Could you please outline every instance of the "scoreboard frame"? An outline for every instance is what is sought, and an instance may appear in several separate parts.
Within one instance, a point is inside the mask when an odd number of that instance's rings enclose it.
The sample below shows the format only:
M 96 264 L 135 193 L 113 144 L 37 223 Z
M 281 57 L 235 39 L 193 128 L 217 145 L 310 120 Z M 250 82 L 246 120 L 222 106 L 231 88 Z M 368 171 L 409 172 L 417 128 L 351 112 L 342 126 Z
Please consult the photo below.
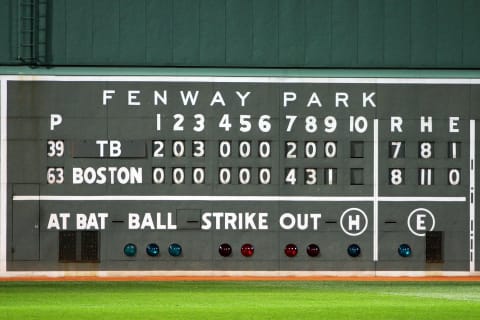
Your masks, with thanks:
M 22 274 L 22 271 L 13 271 L 8 269 L 9 227 L 8 215 L 15 201 L 106 201 L 110 202 L 145 201 L 179 201 L 220 202 L 224 201 L 241 202 L 270 202 L 274 203 L 291 202 L 299 203 L 306 202 L 330 202 L 334 203 L 357 202 L 372 202 L 372 259 L 376 263 L 379 259 L 379 203 L 384 202 L 398 203 L 403 202 L 433 201 L 439 204 L 455 202 L 468 203 L 468 226 L 464 227 L 469 239 L 469 263 L 468 270 L 443 271 L 433 270 L 436 274 L 452 275 L 465 274 L 477 274 L 476 257 L 476 210 L 475 206 L 476 141 L 475 119 L 469 118 L 468 147 L 468 193 L 463 196 L 410 196 L 406 197 L 382 195 L 379 191 L 379 118 L 372 118 L 373 131 L 372 152 L 372 185 L 371 196 L 353 195 L 348 196 L 338 195 L 311 196 L 297 195 L 194 195 L 190 194 L 168 195 L 137 194 L 133 195 L 72 195 L 68 196 L 42 195 L 12 195 L 9 191 L 12 187 L 8 179 L 8 159 L 7 150 L 9 142 L 8 131 L 8 82 L 52 82 L 67 83 L 71 82 L 88 83 L 98 82 L 105 83 L 168 83 L 249 84 L 272 84 L 355 85 L 480 85 L 480 79 L 458 78 L 409 78 L 305 77 L 257 76 L 253 77 L 241 76 L 49 76 L 38 75 L 26 76 L 18 76 L 9 75 L 0 77 L 1 130 L 0 163 L 1 180 L 0 191 L 0 275 Z M 358 270 L 345 271 L 323 270 L 260 270 L 251 269 L 245 270 L 164 270 L 144 271 L 150 274 L 154 272 L 172 274 L 202 275 L 207 274 L 221 275 L 226 274 L 269 274 L 273 275 L 292 274 L 336 274 L 341 275 L 358 274 Z M 421 274 L 428 274 L 429 270 L 407 270 L 390 271 L 378 270 L 361 270 L 362 274 L 370 273 L 378 275 Z M 283 104 L 295 101 L 296 95 L 283 94 Z M 102 274 L 128 273 L 133 271 L 126 269 L 121 271 L 101 270 Z M 43 274 L 55 274 L 64 273 L 64 270 L 38 270 Z M 112 91 L 102 96 L 104 104 L 114 97 Z M 416 210 L 422 209 L 428 213 L 428 209 L 420 208 L 412 211 L 408 217 L 410 232 L 416 234 L 410 227 L 410 220 L 414 215 Z M 210 103 L 221 103 L 223 98 L 213 95 Z M 363 94 L 363 108 L 368 104 L 371 96 Z M 340 96 L 334 100 L 345 105 L 345 96 Z M 241 103 L 245 102 L 246 96 L 241 93 L 237 95 Z M 367 215 L 360 209 L 355 209 L 368 220 Z M 341 218 L 355 208 L 351 208 L 344 211 Z M 340 223 L 345 234 L 349 235 L 349 231 Z M 368 222 L 362 228 L 362 234 L 367 228 Z M 74 274 L 91 271 L 79 270 Z M 310 101 L 317 102 L 312 94 Z

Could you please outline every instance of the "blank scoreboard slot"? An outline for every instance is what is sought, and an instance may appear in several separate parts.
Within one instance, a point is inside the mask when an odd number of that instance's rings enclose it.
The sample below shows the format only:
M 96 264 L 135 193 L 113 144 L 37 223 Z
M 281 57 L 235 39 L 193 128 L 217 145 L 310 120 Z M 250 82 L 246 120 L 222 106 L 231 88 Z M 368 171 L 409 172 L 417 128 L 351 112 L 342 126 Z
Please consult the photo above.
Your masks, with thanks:
M 201 230 L 201 209 L 176 209 L 176 224 L 178 230 Z
M 98 140 L 89 140 L 75 141 L 72 146 L 72 158 L 108 158 L 112 159 L 121 158 L 147 158 L 147 153 L 145 141 L 121 140 L 104 140 L 100 139 Z
M 350 184 L 353 185 L 363 185 L 364 183 L 364 169 L 362 168 L 351 168 L 350 171 Z
M 425 242 L 426 258 L 426 263 L 443 263 L 443 238 L 444 236 L 442 231 L 428 231 L 426 233 Z
M 362 141 L 351 141 L 350 144 L 350 157 L 353 158 L 364 158 L 364 142 Z

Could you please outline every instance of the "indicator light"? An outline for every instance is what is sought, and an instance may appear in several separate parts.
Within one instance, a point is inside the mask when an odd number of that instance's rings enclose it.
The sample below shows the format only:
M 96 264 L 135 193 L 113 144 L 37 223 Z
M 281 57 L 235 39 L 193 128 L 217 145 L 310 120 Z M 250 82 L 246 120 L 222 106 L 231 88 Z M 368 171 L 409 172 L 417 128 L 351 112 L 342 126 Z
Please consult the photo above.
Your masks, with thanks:
M 219 254 L 224 257 L 226 257 L 230 256 L 232 252 L 232 248 L 229 244 L 225 243 L 224 243 L 219 246 Z
M 407 244 L 401 244 L 398 249 L 398 254 L 402 257 L 408 257 L 410 256 L 412 252 L 411 247 Z
M 180 256 L 182 253 L 182 248 L 179 244 L 175 243 L 171 244 L 170 244 L 168 248 L 168 251 L 171 256 L 176 257 Z
M 347 251 L 349 255 L 349 256 L 354 257 L 358 257 L 360 255 L 361 251 L 360 246 L 356 244 L 352 244 L 348 247 Z
M 298 253 L 298 249 L 296 245 L 294 244 L 287 244 L 284 250 L 286 256 L 291 257 L 295 257 L 297 254 Z
M 137 250 L 137 248 L 135 244 L 129 243 L 125 245 L 123 250 L 125 255 L 129 257 L 133 257 L 136 256 Z
M 146 249 L 146 253 L 150 256 L 154 257 L 159 255 L 160 252 L 158 244 L 152 243 L 148 245 L 147 245 Z
M 315 257 L 319 255 L 320 253 L 320 249 L 318 245 L 314 244 L 309 244 L 307 247 L 307 254 L 311 257 Z
M 242 245 L 241 250 L 241 254 L 246 257 L 251 257 L 254 253 L 254 246 L 251 244 L 247 243 L 247 244 Z

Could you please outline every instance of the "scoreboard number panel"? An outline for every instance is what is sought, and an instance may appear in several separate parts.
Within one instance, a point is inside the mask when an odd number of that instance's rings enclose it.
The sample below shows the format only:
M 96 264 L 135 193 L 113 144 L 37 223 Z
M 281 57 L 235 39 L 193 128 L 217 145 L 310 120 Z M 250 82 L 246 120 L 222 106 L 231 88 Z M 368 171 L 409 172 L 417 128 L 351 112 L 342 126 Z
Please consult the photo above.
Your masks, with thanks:
M 3 76 L 1 80 L 1 251 L 1 272 L 15 271 L 151 271 L 194 274 L 208 271 L 217 274 L 233 271 L 248 274 L 259 272 L 382 272 L 477 272 L 476 201 L 476 149 L 479 81 L 475 79 L 210 77 L 36 76 L 27 77 Z

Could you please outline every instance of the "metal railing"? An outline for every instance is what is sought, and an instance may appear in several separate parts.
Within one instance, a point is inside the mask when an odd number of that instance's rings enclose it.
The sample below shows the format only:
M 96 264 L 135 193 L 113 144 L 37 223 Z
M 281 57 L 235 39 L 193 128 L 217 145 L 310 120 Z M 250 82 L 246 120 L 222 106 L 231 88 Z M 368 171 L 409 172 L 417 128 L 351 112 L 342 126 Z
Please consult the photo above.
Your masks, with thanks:
M 47 24 L 48 0 L 18 0 L 17 28 L 17 60 L 26 65 L 43 65 L 47 63 Z

